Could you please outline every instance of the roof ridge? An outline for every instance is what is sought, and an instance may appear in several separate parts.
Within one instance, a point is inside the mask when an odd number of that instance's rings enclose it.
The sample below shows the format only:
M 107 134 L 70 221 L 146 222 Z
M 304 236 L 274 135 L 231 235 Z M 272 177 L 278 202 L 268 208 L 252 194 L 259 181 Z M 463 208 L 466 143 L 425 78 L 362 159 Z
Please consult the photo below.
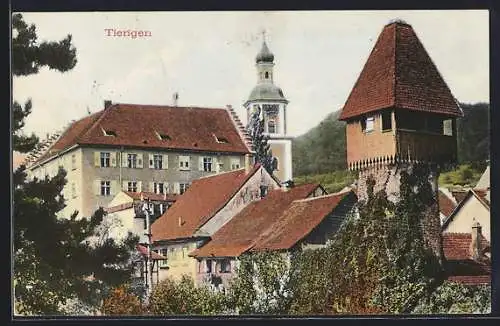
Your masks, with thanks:
M 212 107 L 190 106 L 176 106 L 168 105 L 150 104 L 128 103 L 123 103 L 115 102 L 111 105 L 114 106 L 114 105 L 121 106 L 142 107 L 160 108 L 181 109 L 191 109 L 212 110 L 225 110 L 225 108 L 221 107 Z
M 349 195 L 347 194 L 353 191 L 352 190 L 348 190 L 346 191 L 340 192 L 318 196 L 309 198 L 299 199 L 294 200 L 293 202 L 304 202 L 311 201 L 328 198 L 329 197 L 336 197 Z
M 247 148 L 248 152 L 253 152 L 253 150 L 251 140 L 245 127 L 242 123 L 240 119 L 232 106 L 226 106 L 225 110 L 228 114 L 231 121 L 237 130 L 238 133 L 243 142 Z
M 200 180 L 215 177 L 231 173 L 234 173 L 243 170 L 245 170 L 244 166 L 243 168 L 236 169 L 228 171 L 225 171 L 209 175 L 202 176 L 192 181 L 195 182 L 198 180 Z

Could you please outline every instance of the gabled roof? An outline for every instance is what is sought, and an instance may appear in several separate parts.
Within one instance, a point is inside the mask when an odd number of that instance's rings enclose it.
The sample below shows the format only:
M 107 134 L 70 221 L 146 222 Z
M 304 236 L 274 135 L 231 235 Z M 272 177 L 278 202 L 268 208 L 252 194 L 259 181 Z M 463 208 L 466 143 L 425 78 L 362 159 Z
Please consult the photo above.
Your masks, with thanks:
M 306 184 L 293 187 L 286 191 L 280 188 L 271 191 L 261 200 L 253 202 L 248 205 L 215 233 L 211 236 L 211 241 L 190 253 L 190 256 L 201 257 L 217 256 L 220 257 L 237 257 L 254 245 L 259 236 L 276 222 L 294 200 L 307 198 L 321 185 L 317 184 Z
M 349 195 L 355 197 L 355 195 L 351 190 L 346 192 L 338 193 L 312 198 L 297 200 L 292 203 L 272 226 L 261 235 L 252 249 L 252 251 L 269 250 L 286 250 L 291 248 L 311 233 L 329 214 L 333 212 L 338 205 Z M 334 216 L 334 219 L 338 221 L 338 227 L 342 222 L 345 216 Z
M 152 224 L 153 241 L 170 240 L 186 238 L 192 237 L 195 231 L 212 217 L 229 202 L 230 199 L 236 194 L 252 175 L 254 175 L 262 166 L 256 165 L 246 174 L 244 168 L 197 179 L 192 182 L 190 186 L 165 213 Z
M 451 92 L 411 26 L 401 21 L 396 21 L 385 26 L 378 38 L 340 114 L 339 120 L 345 120 L 384 108 L 394 108 L 428 112 L 454 116 L 462 116 L 463 114 Z
M 172 150 L 178 149 L 183 150 L 236 153 L 250 153 L 249 149 L 242 138 L 230 114 L 227 109 L 190 107 L 176 107 L 152 105 L 128 104 L 114 104 L 105 109 L 72 123 L 61 136 L 37 162 L 41 161 L 55 154 L 76 144 L 83 145 L 100 145 L 163 149 Z M 218 142 L 217 138 L 224 138 L 228 142 Z M 105 135 L 105 133 L 115 134 L 115 136 Z
M 471 254 L 470 248 L 471 244 L 471 233 L 443 233 L 443 249 L 446 260 L 446 265 L 447 279 L 454 282 L 472 285 L 485 284 L 489 284 L 491 281 L 491 261 L 485 256 L 480 260 L 474 260 Z M 481 248 L 483 248 L 483 254 L 491 251 L 489 242 L 481 235 Z
M 455 208 L 451 214 L 444 220 L 442 227 L 442 229 L 444 229 L 449 225 L 456 215 L 469 199 L 469 198 L 474 197 L 480 202 L 482 203 L 485 208 L 489 210 L 490 208 L 490 203 L 487 199 L 487 190 L 470 189 L 467 193 L 466 195 L 459 203 Z

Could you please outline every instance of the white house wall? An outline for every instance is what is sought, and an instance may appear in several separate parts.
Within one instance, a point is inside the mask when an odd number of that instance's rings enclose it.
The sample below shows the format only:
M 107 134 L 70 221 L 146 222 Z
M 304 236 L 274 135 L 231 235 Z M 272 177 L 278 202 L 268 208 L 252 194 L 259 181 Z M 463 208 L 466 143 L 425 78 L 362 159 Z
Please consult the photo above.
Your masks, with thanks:
M 490 212 L 475 196 L 471 195 L 456 214 L 451 222 L 447 226 L 442 232 L 467 233 L 471 233 L 472 229 L 473 221 L 474 218 L 482 227 L 482 233 L 487 240 L 490 241 Z

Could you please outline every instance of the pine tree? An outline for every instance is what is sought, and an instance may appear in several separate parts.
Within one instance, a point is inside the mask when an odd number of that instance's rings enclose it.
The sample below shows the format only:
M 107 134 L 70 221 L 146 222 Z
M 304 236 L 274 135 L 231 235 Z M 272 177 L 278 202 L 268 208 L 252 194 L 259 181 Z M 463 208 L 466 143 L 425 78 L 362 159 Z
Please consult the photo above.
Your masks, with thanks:
M 275 158 L 273 158 L 272 153 L 270 149 L 270 145 L 268 144 L 269 136 L 264 135 L 264 121 L 260 117 L 261 110 L 260 105 L 252 114 L 249 120 L 247 127 L 247 131 L 248 131 L 252 141 L 252 148 L 255 153 L 255 161 L 261 164 L 268 172 L 272 174 L 275 169 L 276 171 L 276 165 L 277 163 Z
M 97 307 L 109 288 L 123 283 L 129 279 L 131 272 L 130 255 L 138 238 L 130 236 L 120 244 L 105 236 L 104 210 L 99 209 L 89 218 L 76 219 L 77 212 L 66 218 L 58 218 L 57 214 L 65 205 L 65 200 L 61 192 L 66 182 L 66 172 L 62 169 L 52 178 L 26 180 L 25 165 L 14 171 L 13 182 L 14 193 L 13 208 L 13 240 L 15 311 L 21 314 L 52 314 L 61 313 L 61 307 L 70 299 L 75 299 L 86 306 Z M 72 44 L 70 35 L 60 42 L 45 42 L 38 44 L 35 25 L 27 26 L 21 14 L 15 14 L 12 21 L 13 25 L 12 69 L 15 76 L 25 76 L 37 73 L 44 66 L 63 72 L 72 69 L 76 63 L 76 50 Z M 38 144 L 36 135 L 26 136 L 22 133 L 25 118 L 31 113 L 33 103 L 29 99 L 23 107 L 15 101 L 12 106 L 13 120 L 13 150 L 28 152 Z

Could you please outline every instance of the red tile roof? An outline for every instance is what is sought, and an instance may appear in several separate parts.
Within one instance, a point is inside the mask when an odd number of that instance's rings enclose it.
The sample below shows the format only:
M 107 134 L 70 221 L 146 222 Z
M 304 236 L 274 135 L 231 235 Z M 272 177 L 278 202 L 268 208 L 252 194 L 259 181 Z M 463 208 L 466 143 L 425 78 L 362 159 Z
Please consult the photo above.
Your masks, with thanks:
M 49 150 L 46 154 L 37 160 L 38 162 L 53 155 L 53 153 L 66 149 L 76 144 L 84 145 L 103 145 L 166 149 L 171 150 L 175 149 L 200 151 L 236 153 L 249 153 L 250 151 L 241 136 L 237 126 L 232 119 L 232 114 L 225 109 L 190 107 L 178 107 L 132 104 L 114 104 L 109 107 L 73 123 L 61 136 Z M 116 136 L 105 136 L 103 130 L 116 132 Z M 156 133 L 169 136 L 170 140 L 161 140 Z M 218 142 L 216 136 L 220 139 L 224 138 L 227 142 Z
M 400 21 L 386 25 L 383 29 L 363 68 L 343 108 L 339 120 L 345 120 L 374 111 L 386 108 L 404 109 L 443 114 L 451 116 L 462 116 L 462 112 L 448 87 L 411 26 Z
M 251 203 L 247 206 L 214 234 L 208 243 L 190 253 L 191 256 L 200 257 L 218 256 L 219 257 L 236 257 L 251 247 L 262 233 L 274 224 L 288 207 L 295 200 L 308 198 L 319 186 L 319 184 L 305 184 L 296 186 L 286 191 L 280 189 L 276 189 L 269 192 L 266 197 L 261 200 Z
M 134 200 L 141 200 L 141 194 L 145 199 L 147 198 L 153 201 L 167 201 L 169 202 L 176 201 L 179 196 L 180 195 L 170 194 L 159 194 L 151 192 L 134 192 L 124 191 L 124 193 L 125 193 Z
M 467 233 L 443 233 L 443 248 L 446 260 L 446 268 L 449 281 L 466 284 L 485 284 L 490 283 L 491 275 L 491 264 L 488 258 L 477 260 L 473 259 L 470 251 L 471 239 L 471 234 Z M 490 244 L 483 236 L 481 239 L 481 244 L 484 252 L 490 251 Z
M 256 251 L 263 250 L 286 250 L 291 248 L 301 240 L 305 238 L 312 231 L 332 212 L 347 195 L 355 195 L 350 191 L 348 192 L 339 193 L 303 200 L 297 200 L 293 202 L 273 225 L 260 236 L 252 250 Z
M 122 204 L 109 207 L 103 209 L 109 214 L 127 209 L 132 208 L 133 208 L 133 203 L 131 202 L 130 202 Z
M 179 239 L 192 237 L 194 232 L 226 205 L 228 201 L 232 198 L 247 181 L 252 176 L 260 169 L 260 165 L 256 165 L 249 173 L 245 173 L 245 169 L 236 170 L 194 180 L 190 186 L 183 195 L 179 196 L 178 200 L 171 206 L 169 210 L 152 224 L 152 232 L 154 241 Z M 181 225 L 179 225 L 179 219 L 181 219 Z
M 438 194 L 439 206 L 440 212 L 444 214 L 447 218 L 451 215 L 453 211 L 456 207 L 455 203 L 445 194 L 440 190 L 439 190 Z
M 148 254 L 147 247 L 146 247 L 142 245 L 138 244 L 136 247 L 139 252 L 143 257 L 147 257 Z M 162 255 L 161 255 L 154 251 L 152 251 L 151 254 L 153 260 L 166 260 L 167 258 Z
M 471 233 L 443 233 L 443 248 L 446 259 L 451 260 L 463 260 L 472 259 L 470 250 L 471 240 Z M 483 249 L 489 248 L 490 246 L 489 242 L 482 235 L 481 241 L 481 245 Z

